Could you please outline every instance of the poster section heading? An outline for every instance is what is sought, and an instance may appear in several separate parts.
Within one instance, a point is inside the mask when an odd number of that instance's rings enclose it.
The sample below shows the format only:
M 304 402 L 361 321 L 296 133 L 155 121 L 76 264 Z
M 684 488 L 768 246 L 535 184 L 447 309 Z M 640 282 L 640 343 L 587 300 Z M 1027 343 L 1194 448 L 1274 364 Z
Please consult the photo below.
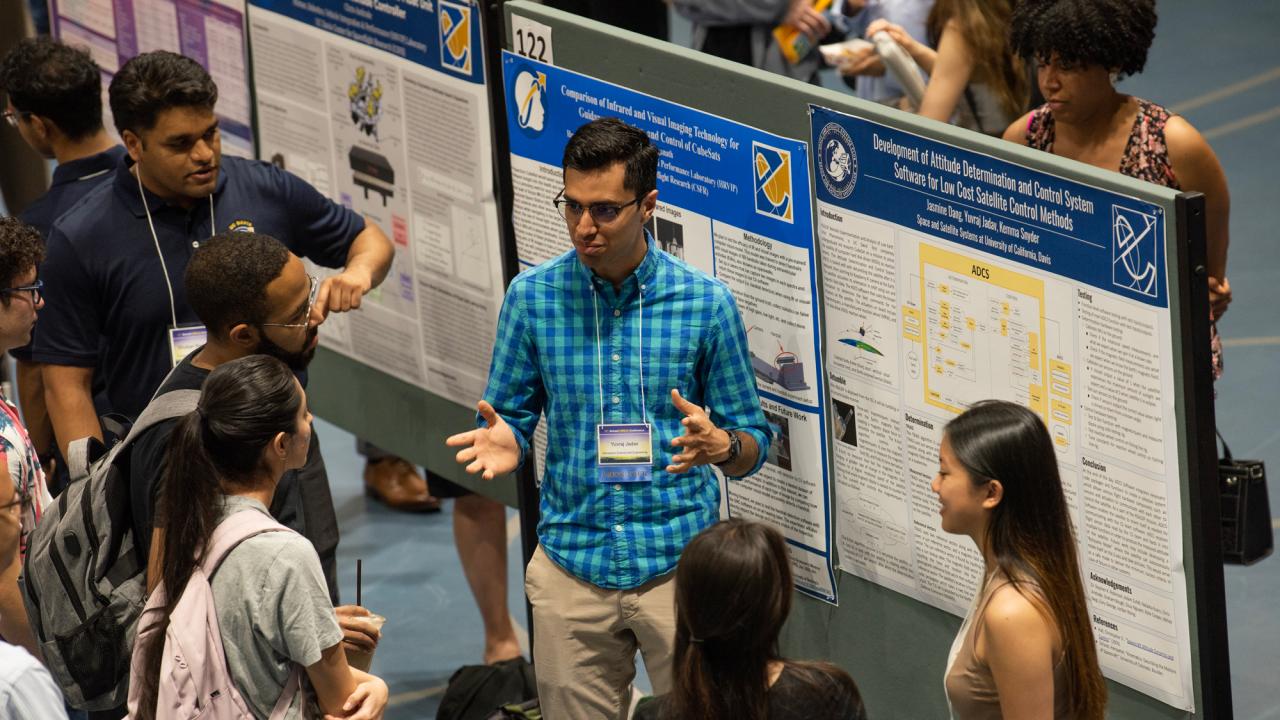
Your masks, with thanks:
M 251 5 L 283 15 L 359 43 L 382 50 L 417 64 L 483 85 L 485 77 L 481 32 L 481 8 L 470 0 L 253 0 Z
M 609 83 L 503 52 L 504 76 L 508 93 L 507 111 L 512 153 L 559 169 L 565 144 L 577 127 L 600 117 L 616 117 L 645 131 L 660 151 L 658 174 L 661 203 L 687 208 L 714 208 L 714 220 L 798 247 L 811 245 L 811 207 L 808 195 L 805 144 L 749 129 L 740 124 Z M 545 137 L 558 138 L 555 142 L 544 142 Z
M 1157 307 L 1167 307 L 1164 210 L 1160 206 L 1030 170 L 1012 163 L 849 116 L 837 115 L 815 108 L 815 116 L 825 119 L 815 126 L 815 164 L 818 200 L 871 215 L 1136 300 Z
M 726 505 L 731 515 L 765 521 L 781 528 L 789 543 L 797 588 L 828 603 L 836 600 L 834 566 L 831 555 L 830 494 L 825 437 L 826 420 L 811 207 L 806 144 L 573 72 L 504 52 L 503 65 L 506 86 L 518 258 L 523 265 L 532 267 L 572 248 L 564 222 L 551 203 L 563 186 L 561 159 L 568 139 L 579 126 L 600 117 L 616 117 L 646 132 L 659 152 L 658 204 L 648 228 L 659 248 L 726 283 L 734 295 L 744 324 L 761 405 L 774 435 L 763 468 L 752 477 L 727 483 Z

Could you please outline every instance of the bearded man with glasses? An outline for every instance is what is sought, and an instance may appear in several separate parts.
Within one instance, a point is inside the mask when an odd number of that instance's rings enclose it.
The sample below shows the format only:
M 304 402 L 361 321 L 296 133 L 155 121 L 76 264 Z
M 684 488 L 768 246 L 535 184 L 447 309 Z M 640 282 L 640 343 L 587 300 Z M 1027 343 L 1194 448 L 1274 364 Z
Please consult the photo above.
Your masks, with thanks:
M 533 608 L 534 661 L 543 716 L 555 718 L 625 718 L 636 651 L 641 651 L 656 695 L 670 690 L 675 627 L 673 570 L 686 543 L 718 519 L 720 486 L 708 465 L 715 464 L 731 479 L 751 475 L 763 464 L 771 434 L 759 404 L 743 322 L 727 286 L 657 248 L 644 226 L 656 209 L 658 151 L 643 131 L 611 117 L 582 125 L 568 142 L 563 159 L 564 190 L 554 199 L 574 249 L 517 277 L 509 287 L 499 321 L 487 390 L 479 405 L 478 429 L 449 437 L 460 463 L 489 480 L 528 461 L 530 439 L 542 413 L 546 415 L 548 446 L 540 500 L 539 545 L 526 571 L 526 591 Z

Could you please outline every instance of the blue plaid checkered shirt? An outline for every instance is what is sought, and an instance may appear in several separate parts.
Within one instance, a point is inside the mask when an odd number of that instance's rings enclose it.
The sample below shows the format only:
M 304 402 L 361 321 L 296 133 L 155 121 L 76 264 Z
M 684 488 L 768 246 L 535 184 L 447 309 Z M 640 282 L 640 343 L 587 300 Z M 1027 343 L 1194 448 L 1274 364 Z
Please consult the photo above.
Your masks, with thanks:
M 664 471 L 676 450 L 670 441 L 682 434 L 682 415 L 670 401 L 671 387 L 696 404 L 707 408 L 716 427 L 750 433 L 761 450 L 750 475 L 761 467 L 771 435 L 759 403 L 744 327 L 732 295 L 723 283 L 655 248 L 652 238 L 641 266 L 616 289 L 583 266 L 572 251 L 520 274 L 509 287 L 499 321 L 486 398 L 509 423 L 527 460 L 530 438 L 543 411 L 549 428 L 545 475 L 541 489 L 539 538 L 549 558 L 578 578 L 607 589 L 631 589 L 673 570 L 685 545 L 718 518 L 720 486 L 710 468 L 702 465 L 677 476 Z M 653 423 L 653 482 L 602 484 L 597 479 L 597 424 L 601 423 L 601 383 L 605 423 L 639 423 L 647 421 L 641 406 L 639 327 L 641 299 L 643 303 L 643 365 L 648 422 Z M 593 292 L 598 304 L 603 374 L 598 371 Z

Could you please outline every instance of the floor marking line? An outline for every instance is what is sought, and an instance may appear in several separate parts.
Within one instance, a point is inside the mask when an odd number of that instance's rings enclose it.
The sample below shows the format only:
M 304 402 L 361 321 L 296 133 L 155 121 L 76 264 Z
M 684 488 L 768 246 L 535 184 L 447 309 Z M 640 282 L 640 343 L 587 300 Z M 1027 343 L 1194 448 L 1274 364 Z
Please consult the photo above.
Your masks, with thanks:
M 1252 347 L 1280 345 L 1280 336 L 1255 336 L 1253 337 L 1223 338 L 1222 343 L 1224 347 Z
M 1168 108 L 1173 114 L 1183 114 L 1191 110 L 1199 108 L 1280 78 L 1280 66 L 1252 77 L 1242 80 L 1216 90 L 1174 105 Z
M 1280 117 L 1280 105 L 1268 110 L 1253 114 L 1211 129 L 1203 133 L 1203 137 L 1207 140 L 1219 138 L 1231 133 L 1273 120 Z

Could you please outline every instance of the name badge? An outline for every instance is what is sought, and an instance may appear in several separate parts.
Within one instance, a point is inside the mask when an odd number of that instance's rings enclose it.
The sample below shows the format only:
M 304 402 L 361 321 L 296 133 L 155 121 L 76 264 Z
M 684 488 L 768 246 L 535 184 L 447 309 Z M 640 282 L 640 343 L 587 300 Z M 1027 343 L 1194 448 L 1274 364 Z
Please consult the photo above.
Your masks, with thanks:
M 647 423 L 633 424 L 598 424 L 597 429 L 598 463 L 598 480 L 602 483 L 647 482 L 652 480 L 653 451 L 651 426 Z
M 204 345 L 207 340 L 207 331 L 205 327 L 199 325 L 169 328 L 169 341 L 173 366 L 175 367 L 192 352 Z

